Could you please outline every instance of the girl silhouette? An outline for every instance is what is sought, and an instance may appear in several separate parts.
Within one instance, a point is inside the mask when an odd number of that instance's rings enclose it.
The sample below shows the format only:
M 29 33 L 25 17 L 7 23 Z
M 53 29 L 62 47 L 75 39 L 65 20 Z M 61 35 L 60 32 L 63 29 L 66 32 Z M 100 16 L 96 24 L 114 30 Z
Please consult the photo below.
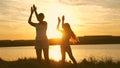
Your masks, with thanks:
M 59 27 L 60 21 L 61 21 L 59 17 L 58 16 L 58 21 L 57 30 L 61 32 L 62 33 L 61 46 L 62 62 L 65 62 L 66 53 L 65 55 L 66 51 L 67 52 L 70 58 L 73 62 L 74 64 L 78 64 L 77 63 L 74 57 L 73 56 L 72 51 L 70 46 L 69 41 L 71 38 L 75 40 L 77 40 L 76 36 L 75 35 L 70 27 L 69 23 L 64 23 L 65 18 L 66 17 L 62 16 L 62 26 L 63 30 L 60 30 Z

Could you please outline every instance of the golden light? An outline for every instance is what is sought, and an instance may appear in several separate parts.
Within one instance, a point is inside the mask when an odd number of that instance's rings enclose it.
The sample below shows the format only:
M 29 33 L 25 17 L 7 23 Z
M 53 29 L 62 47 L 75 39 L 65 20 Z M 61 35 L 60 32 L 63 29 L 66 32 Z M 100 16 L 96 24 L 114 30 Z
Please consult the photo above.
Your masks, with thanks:
M 51 46 L 50 49 L 50 55 L 49 53 L 50 58 L 56 61 L 60 61 L 61 59 L 61 51 L 60 53 L 61 49 L 60 51 L 60 46 Z
M 47 35 L 49 39 L 52 38 L 61 38 L 62 36 L 62 34 L 56 30 L 52 29 L 54 30 L 49 31 L 47 34 Z
M 72 23 L 74 23 L 71 15 L 72 12 L 70 12 L 70 8 L 67 6 L 63 5 L 58 2 L 54 3 L 50 2 L 49 6 L 45 4 L 47 4 L 48 3 L 44 4 L 40 2 L 41 3 L 40 5 L 37 1 L 37 3 L 35 3 L 37 7 L 37 11 L 38 13 L 43 12 L 45 15 L 45 19 L 44 20 L 48 23 L 47 34 L 47 35 L 49 39 L 52 38 L 61 38 L 62 36 L 62 34 L 58 31 L 56 29 L 58 21 L 58 17 L 60 17 L 61 18 L 64 14 L 66 18 L 65 21 L 66 22 L 67 22 L 71 24 Z M 36 21 L 36 17 L 34 13 L 33 15 L 33 21 L 35 22 L 39 22 L 37 21 Z M 32 3 L 29 3 L 31 4 L 27 6 L 30 6 L 32 5 L 33 2 L 34 4 L 34 0 Z
M 45 12 L 46 18 L 45 16 L 45 20 L 49 23 L 48 24 L 47 34 L 48 38 L 61 38 L 61 36 L 62 36 L 60 32 L 56 30 L 56 29 L 58 22 L 58 17 L 60 17 L 65 13 L 64 9 L 65 8 L 60 5 L 58 3 L 55 7 L 55 5 L 52 5 L 46 9 L 49 10 Z

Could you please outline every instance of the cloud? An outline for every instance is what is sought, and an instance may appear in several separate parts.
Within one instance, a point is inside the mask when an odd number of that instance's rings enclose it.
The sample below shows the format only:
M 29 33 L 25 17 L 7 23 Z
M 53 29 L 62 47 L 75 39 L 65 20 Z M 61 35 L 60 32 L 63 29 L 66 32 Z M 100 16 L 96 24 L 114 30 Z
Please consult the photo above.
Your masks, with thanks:
M 60 3 L 62 3 L 70 5 L 86 5 L 86 3 L 82 1 L 78 0 L 59 0 Z
M 92 25 L 107 25 L 112 23 L 108 23 L 104 22 L 106 23 L 101 22 L 103 23 L 100 22 L 98 23 L 87 23 L 85 24 Z
M 107 8 L 120 9 L 120 0 L 58 0 L 62 3 L 72 5 L 93 5 L 105 7 Z
M 80 19 L 84 18 L 87 19 L 83 21 L 94 22 L 90 24 L 102 24 L 106 25 L 110 23 L 115 23 L 113 22 L 119 23 L 120 19 L 120 0 L 59 0 L 59 2 L 60 2 L 67 5 L 71 5 L 77 7 L 78 10 L 76 10 L 80 13 L 81 13 L 79 17 L 80 17 Z M 92 16 L 94 18 L 91 18 Z M 98 22 L 99 19 L 100 22 Z M 89 17 L 90 15 L 91 17 Z M 106 23 L 107 22 L 109 23 Z
M 8 1 L 10 0 L 2 0 L 0 3 L 0 11 L 1 9 L 0 14 L 0 22 L 5 22 L 3 23 L 7 22 L 11 22 L 11 23 L 19 21 L 19 22 L 24 21 L 25 21 L 26 18 L 25 17 L 27 16 L 27 12 L 25 12 L 29 9 L 24 7 L 27 5 L 22 2 L 24 1 L 19 1 L 15 0 L 17 1 L 13 0 Z

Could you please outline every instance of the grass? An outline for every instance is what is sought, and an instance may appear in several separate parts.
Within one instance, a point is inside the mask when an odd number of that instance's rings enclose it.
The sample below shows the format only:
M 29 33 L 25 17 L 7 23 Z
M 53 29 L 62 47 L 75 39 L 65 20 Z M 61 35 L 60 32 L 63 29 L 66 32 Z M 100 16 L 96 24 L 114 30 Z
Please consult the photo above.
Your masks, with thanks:
M 94 58 L 84 59 L 80 62 L 77 64 L 76 65 L 69 62 L 61 63 L 62 62 L 57 62 L 53 60 L 50 60 L 50 63 L 48 64 L 43 60 L 44 61 L 40 62 L 33 58 L 29 59 L 23 58 L 25 59 L 19 59 L 15 61 L 5 61 L 1 59 L 0 60 L 0 68 L 120 68 L 120 61 L 115 62 L 114 63 L 112 59 L 107 59 L 109 58 L 103 59 L 98 61 L 98 60 Z

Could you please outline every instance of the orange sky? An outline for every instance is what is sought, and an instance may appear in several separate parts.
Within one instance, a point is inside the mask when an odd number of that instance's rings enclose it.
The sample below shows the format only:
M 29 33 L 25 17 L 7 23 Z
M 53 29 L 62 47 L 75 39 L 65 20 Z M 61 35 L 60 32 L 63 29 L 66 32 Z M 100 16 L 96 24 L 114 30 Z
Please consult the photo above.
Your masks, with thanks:
M 65 15 L 65 22 L 71 23 L 70 24 L 72 29 L 75 33 L 77 36 L 92 35 L 120 35 L 120 5 L 119 7 L 120 2 L 119 0 L 113 1 L 115 0 L 104 0 L 104 2 L 103 2 L 100 0 L 91 0 L 93 1 L 87 0 L 2 0 L 0 3 L 0 40 L 8 40 L 25 39 L 23 40 L 30 39 L 34 39 L 35 37 L 35 28 L 29 25 L 27 21 L 28 21 L 29 16 L 30 12 L 30 7 L 34 4 L 36 4 L 38 12 L 43 12 L 45 15 L 45 19 L 48 23 L 48 27 L 47 32 L 48 38 L 53 38 L 60 37 L 61 35 L 56 29 L 57 22 L 57 18 L 58 16 L 62 17 L 62 15 Z M 36 22 L 35 15 L 33 17 L 33 21 Z

